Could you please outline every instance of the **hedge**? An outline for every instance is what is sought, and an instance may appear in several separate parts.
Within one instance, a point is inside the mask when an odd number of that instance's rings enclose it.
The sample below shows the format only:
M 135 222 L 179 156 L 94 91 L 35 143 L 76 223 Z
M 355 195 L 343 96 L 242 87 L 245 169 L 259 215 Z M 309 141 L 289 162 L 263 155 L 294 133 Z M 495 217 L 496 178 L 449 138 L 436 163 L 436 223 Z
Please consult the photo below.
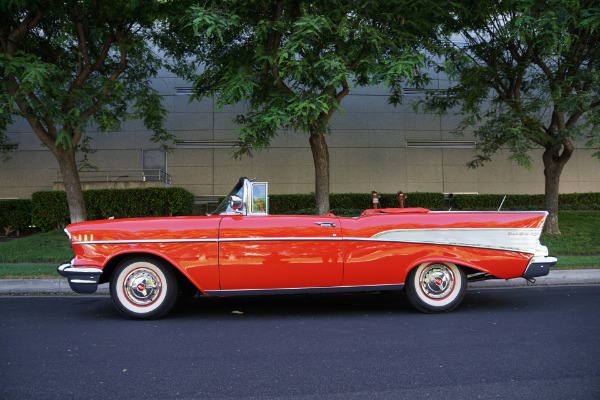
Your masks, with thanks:
M 545 199 L 543 194 L 529 195 L 508 194 L 503 203 L 504 195 L 492 194 L 468 195 L 456 194 L 452 201 L 453 210 L 497 210 L 502 205 L 502 210 L 545 210 Z M 600 193 L 577 193 L 559 194 L 559 210 L 600 210 Z
M 494 194 L 460 194 L 454 195 L 450 203 L 442 193 L 413 192 L 404 194 L 408 196 L 405 202 L 405 207 L 420 207 L 432 210 L 448 210 L 451 205 L 453 210 L 497 210 L 504 199 L 504 195 Z M 283 194 L 281 195 L 269 195 L 270 214 L 288 214 L 299 215 L 316 213 L 315 194 Z M 337 215 L 357 215 L 364 210 L 372 207 L 370 193 L 330 194 L 330 207 L 332 212 Z M 600 210 L 600 193 L 570 193 L 559 195 L 559 210 Z M 528 195 L 512 195 L 508 194 L 502 206 L 502 210 L 545 210 L 544 194 Z M 386 208 L 398 207 L 397 194 L 381 194 L 380 206 Z
M 146 188 L 144 189 L 108 189 L 83 191 L 87 214 L 89 220 L 103 219 L 112 217 L 119 218 L 152 217 L 165 216 L 191 215 L 192 211 L 194 198 L 193 194 L 182 188 Z M 32 194 L 32 223 L 43 231 L 47 231 L 63 227 L 69 223 L 70 219 L 65 192 L 61 191 L 43 191 Z
M 316 208 L 315 195 L 314 194 L 278 194 L 269 196 L 269 210 L 270 214 L 284 214 L 291 215 L 314 214 Z M 330 195 L 330 209 L 334 214 L 357 215 L 366 209 L 372 208 L 370 193 L 335 193 Z M 445 209 L 446 205 L 444 194 L 438 193 L 427 193 L 416 192 L 414 193 L 405 193 L 408 197 L 405 203 L 405 207 L 421 207 L 436 210 L 440 210 Z M 381 194 L 380 203 L 381 207 L 391 208 L 398 207 L 397 198 L 397 194 Z
M 8 236 L 11 232 L 23 230 L 27 229 L 31 224 L 32 201 L 28 199 L 21 200 L 0 200 L 0 226 L 3 230 L 3 235 Z
M 123 189 L 89 190 L 83 192 L 89 219 L 144 217 L 188 215 L 192 214 L 194 196 L 183 188 L 147 188 L 145 189 Z M 69 223 L 69 213 L 65 193 L 60 191 L 35 192 L 30 200 L 8 200 L 0 201 L 0 226 L 14 230 L 23 229 L 32 224 L 45 231 L 60 228 Z M 497 210 L 505 195 L 489 194 L 474 195 L 468 194 L 456 194 L 450 203 L 442 193 L 408 192 L 405 207 L 421 207 L 433 210 L 448 210 L 449 206 L 454 210 Z M 305 215 L 314 214 L 316 207 L 314 194 L 279 194 L 269 196 L 270 214 Z M 337 215 L 358 215 L 364 210 L 372 207 L 370 193 L 338 193 L 330 195 L 330 211 Z M 600 210 L 600 193 L 570 193 L 559 195 L 559 210 Z M 545 210 L 544 194 L 535 195 L 507 195 L 501 210 Z M 398 206 L 396 194 L 381 194 L 380 207 L 393 208 Z

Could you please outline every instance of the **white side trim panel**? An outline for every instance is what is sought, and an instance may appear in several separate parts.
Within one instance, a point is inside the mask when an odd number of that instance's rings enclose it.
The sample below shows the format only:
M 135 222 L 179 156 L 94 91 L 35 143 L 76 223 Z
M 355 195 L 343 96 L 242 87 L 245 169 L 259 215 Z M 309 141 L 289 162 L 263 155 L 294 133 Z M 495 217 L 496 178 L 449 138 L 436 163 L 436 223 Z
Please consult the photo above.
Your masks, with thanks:
M 473 247 L 515 251 L 535 254 L 538 245 L 538 241 L 542 230 L 537 228 L 450 228 L 445 228 L 441 229 L 400 229 L 381 232 L 373 236 L 370 240 L 445 245 Z

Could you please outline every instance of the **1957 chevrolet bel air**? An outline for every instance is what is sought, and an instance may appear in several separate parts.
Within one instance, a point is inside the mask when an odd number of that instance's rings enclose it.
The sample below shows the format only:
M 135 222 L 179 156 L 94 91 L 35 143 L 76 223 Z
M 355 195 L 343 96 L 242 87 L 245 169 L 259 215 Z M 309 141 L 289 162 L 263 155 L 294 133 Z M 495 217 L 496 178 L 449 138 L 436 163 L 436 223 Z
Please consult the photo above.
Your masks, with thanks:
M 112 301 L 119 312 L 132 318 L 159 318 L 170 310 L 182 289 L 190 287 L 204 295 L 219 296 L 323 292 L 360 292 L 404 289 L 408 300 L 415 308 L 424 312 L 446 312 L 458 307 L 465 294 L 468 280 L 523 277 L 527 279 L 547 275 L 556 258 L 548 256 L 548 249 L 538 242 L 547 214 L 543 212 L 435 212 L 420 208 L 382 209 L 367 210 L 357 217 L 268 215 L 268 184 L 242 178 L 212 215 L 201 217 L 148 218 L 94 221 L 72 224 L 65 228 L 76 255 L 71 262 L 58 267 L 58 272 L 68 278 L 72 290 L 81 293 L 95 292 L 99 283 L 109 282 Z

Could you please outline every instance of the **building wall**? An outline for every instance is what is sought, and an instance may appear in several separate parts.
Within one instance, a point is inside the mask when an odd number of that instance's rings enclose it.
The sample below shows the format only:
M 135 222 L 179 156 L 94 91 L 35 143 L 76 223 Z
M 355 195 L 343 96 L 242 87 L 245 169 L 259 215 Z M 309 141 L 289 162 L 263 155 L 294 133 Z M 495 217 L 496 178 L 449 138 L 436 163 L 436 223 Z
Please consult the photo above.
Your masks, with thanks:
M 437 117 L 415 113 L 410 103 L 419 97 L 408 95 L 404 98 L 406 105 L 395 108 L 387 104 L 386 92 L 382 87 L 355 88 L 342 102 L 343 113 L 334 115 L 331 121 L 331 135 L 327 137 L 330 153 L 331 192 L 378 192 L 461 192 L 515 194 L 526 193 L 544 193 L 544 180 L 541 150 L 534 151 L 532 168 L 527 170 L 508 160 L 508 151 L 497 154 L 487 166 L 473 170 L 464 165 L 474 156 L 471 148 L 407 148 L 407 140 L 474 140 L 467 131 L 461 139 L 449 134 L 460 119 L 456 116 Z M 240 176 L 255 177 L 260 180 L 270 182 L 270 193 L 314 193 L 314 167 L 307 135 L 301 132 L 284 132 L 273 141 L 271 147 L 251 157 L 245 156 L 238 160 L 232 158 L 233 148 L 175 148 L 167 157 L 167 171 L 172 177 L 172 185 L 186 188 L 198 196 L 225 195 Z M 166 128 L 180 140 L 219 142 L 236 139 L 233 117 L 243 111 L 242 105 L 215 112 L 212 98 L 190 104 L 188 95 L 178 95 L 176 88 L 190 86 L 173 75 L 164 72 L 154 85 L 165 97 L 165 104 L 169 112 Z M 57 176 L 58 164 L 50 152 L 42 146 L 25 121 L 19 121 L 9 128 L 9 140 L 19 144 L 19 150 L 12 154 L 12 160 L 2 165 L 0 176 L 0 198 L 29 198 L 34 191 L 52 189 Z M 157 148 L 149 139 L 151 135 L 140 121 L 127 121 L 118 133 L 88 132 L 93 139 L 92 146 L 98 151 L 89 158 L 100 169 L 141 169 L 141 150 Z M 582 144 L 576 144 L 577 149 L 562 173 L 560 189 L 562 193 L 600 191 L 600 164 Z M 433 83 L 434 87 L 446 84 L 443 79 Z

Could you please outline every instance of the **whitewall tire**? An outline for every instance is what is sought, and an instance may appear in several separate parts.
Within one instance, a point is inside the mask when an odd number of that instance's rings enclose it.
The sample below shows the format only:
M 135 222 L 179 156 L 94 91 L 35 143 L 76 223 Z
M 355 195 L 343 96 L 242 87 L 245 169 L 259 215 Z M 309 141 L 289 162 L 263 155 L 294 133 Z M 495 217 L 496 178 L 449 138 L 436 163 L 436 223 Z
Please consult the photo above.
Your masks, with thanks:
M 467 283 L 466 275 L 464 270 L 452 263 L 438 262 L 433 262 L 422 264 L 410 271 L 407 277 L 405 285 L 405 289 L 407 297 L 412 306 L 421 311 L 431 313 L 447 312 L 456 308 L 462 301 L 466 293 Z
M 127 259 L 120 263 L 113 273 L 110 284 L 110 293 L 113 303 L 119 312 L 127 317 L 141 319 L 152 319 L 161 317 L 169 311 L 175 303 L 177 298 L 177 280 L 171 267 L 160 261 L 149 257 L 138 257 Z

